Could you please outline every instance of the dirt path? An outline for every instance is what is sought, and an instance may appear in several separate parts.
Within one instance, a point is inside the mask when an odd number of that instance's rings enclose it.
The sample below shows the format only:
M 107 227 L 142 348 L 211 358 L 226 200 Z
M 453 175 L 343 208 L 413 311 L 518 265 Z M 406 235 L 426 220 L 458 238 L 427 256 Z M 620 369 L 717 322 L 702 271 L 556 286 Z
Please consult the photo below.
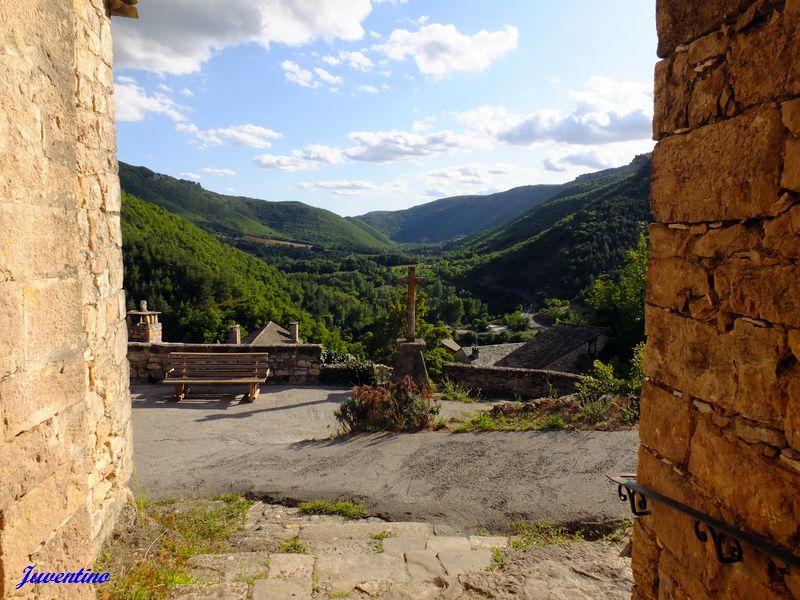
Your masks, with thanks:
M 337 430 L 333 412 L 347 391 L 333 388 L 267 388 L 257 404 L 238 404 L 224 387 L 221 402 L 219 392 L 174 404 L 164 401 L 169 391 L 159 386 L 139 386 L 133 388 L 136 482 L 148 498 L 204 496 L 233 491 L 282 500 L 346 498 L 361 501 L 373 513 L 395 520 L 427 520 L 442 530 L 463 531 L 481 527 L 499 531 L 515 518 L 542 519 L 552 523 L 607 522 L 627 513 L 604 473 L 635 469 L 638 432 L 540 432 L 438 433 L 363 435 L 322 441 Z M 446 406 L 446 411 L 475 411 L 475 405 Z

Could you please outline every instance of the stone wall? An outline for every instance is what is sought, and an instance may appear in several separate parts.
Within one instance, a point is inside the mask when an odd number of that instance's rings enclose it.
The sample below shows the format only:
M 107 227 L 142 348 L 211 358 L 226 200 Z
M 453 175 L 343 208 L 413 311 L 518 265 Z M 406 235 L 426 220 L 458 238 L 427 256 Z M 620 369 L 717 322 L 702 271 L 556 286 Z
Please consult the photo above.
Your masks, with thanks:
M 443 367 L 444 374 L 450 379 L 473 391 L 480 392 L 483 397 L 520 397 L 524 399 L 547 397 L 555 390 L 561 395 L 569 394 L 575 392 L 575 383 L 580 380 L 578 375 L 554 371 L 486 366 L 467 365 L 458 363 L 446 363 Z
M 653 156 L 652 209 L 657 223 L 651 226 L 652 253 L 648 273 L 645 372 L 648 379 L 643 391 L 638 482 L 738 529 L 759 535 L 798 555 L 800 550 L 800 318 L 800 0 L 706 0 L 702 2 L 658 0 L 659 62 L 656 69 L 654 133 L 658 143 Z M 636 599 L 757 598 L 761 600 L 800 598 L 800 573 L 744 544 L 744 562 L 728 565 L 717 562 L 711 541 L 703 544 L 695 536 L 691 517 L 651 501 L 652 515 L 636 519 L 633 561 Z
M 30 590 L 14 590 L 29 563 L 54 572 L 91 567 L 94 556 L 129 494 L 127 484 L 131 471 L 131 437 L 120 231 L 120 196 L 115 149 L 110 21 L 102 0 L 55 2 L 22 0 L 0 4 L 3 41 L 0 50 L 0 414 L 0 597 L 28 596 Z M 38 590 L 37 597 L 94 597 L 88 586 Z
M 321 345 L 313 344 L 294 344 L 262 346 L 219 344 L 146 343 L 131 342 L 128 346 L 128 358 L 130 365 L 130 381 L 137 384 L 161 382 L 171 366 L 168 355 L 172 352 L 265 352 L 269 354 L 269 364 L 271 371 L 267 384 L 312 385 L 318 383 L 321 370 Z

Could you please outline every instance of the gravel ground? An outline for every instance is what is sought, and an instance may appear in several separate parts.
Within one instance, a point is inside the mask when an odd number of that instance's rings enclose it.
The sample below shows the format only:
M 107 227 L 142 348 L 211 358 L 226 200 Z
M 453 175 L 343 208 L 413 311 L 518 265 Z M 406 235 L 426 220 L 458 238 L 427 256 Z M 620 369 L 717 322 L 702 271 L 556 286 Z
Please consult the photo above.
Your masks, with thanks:
M 639 431 L 599 432 L 520 432 L 383 434 L 357 435 L 326 440 L 338 431 L 333 412 L 349 391 L 341 388 L 310 388 L 266 387 L 256 404 L 239 403 L 231 388 L 206 389 L 177 404 L 168 401 L 168 386 L 133 386 L 135 485 L 150 500 L 178 497 L 205 496 L 233 491 L 281 500 L 350 498 L 364 503 L 370 512 L 393 520 L 426 520 L 442 531 L 465 531 L 480 527 L 501 531 L 513 518 L 542 519 L 555 524 L 608 522 L 626 514 L 627 505 L 618 500 L 614 486 L 604 478 L 606 472 L 635 470 Z M 446 416 L 478 410 L 480 405 L 445 403 Z

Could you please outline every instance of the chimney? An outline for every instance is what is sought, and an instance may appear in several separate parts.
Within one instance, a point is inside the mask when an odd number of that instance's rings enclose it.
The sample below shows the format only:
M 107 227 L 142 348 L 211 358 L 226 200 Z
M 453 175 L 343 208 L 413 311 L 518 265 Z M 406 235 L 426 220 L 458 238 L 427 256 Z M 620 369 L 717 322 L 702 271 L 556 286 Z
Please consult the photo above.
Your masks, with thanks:
M 128 328 L 128 333 L 129 341 L 151 343 L 158 343 L 162 341 L 162 325 L 157 318 L 160 312 L 154 311 L 148 311 L 146 300 L 141 300 L 139 304 L 139 310 L 128 311 L 126 317 Z
M 241 330 L 240 325 L 232 321 L 229 326 L 226 341 L 227 344 L 241 345 Z
M 473 346 L 470 358 L 472 360 L 477 360 L 479 357 L 479 347 L 477 346 Z
M 289 323 L 290 342 L 297 344 L 300 343 L 299 334 L 299 324 L 296 320 Z

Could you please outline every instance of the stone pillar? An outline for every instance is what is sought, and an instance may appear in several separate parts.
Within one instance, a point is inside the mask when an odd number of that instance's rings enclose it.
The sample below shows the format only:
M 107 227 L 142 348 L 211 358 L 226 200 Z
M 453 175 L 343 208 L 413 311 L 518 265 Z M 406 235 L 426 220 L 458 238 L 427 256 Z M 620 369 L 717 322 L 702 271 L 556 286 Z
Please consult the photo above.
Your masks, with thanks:
M 417 339 L 414 341 L 408 341 L 404 339 L 397 339 L 398 351 L 396 363 L 392 375 L 392 381 L 396 383 L 405 377 L 410 376 L 417 386 L 421 388 L 428 385 L 428 375 L 423 355 L 422 353 L 425 347 L 425 343 L 423 339 Z
M 129 495 L 127 484 L 131 471 L 131 429 L 120 225 L 120 194 L 116 159 L 110 21 L 103 0 L 76 0 L 69 2 L 16 1 L 0 3 L 0 20 L 3 32 L 0 54 L 0 413 L 0 587 L 0 597 L 47 597 L 67 590 L 15 590 L 25 566 L 33 564 L 55 572 L 91 567 L 97 550 Z M 70 586 L 69 597 L 95 597 L 89 586 Z
M 704 0 L 658 0 L 659 63 L 656 67 L 652 207 L 656 223 L 650 227 L 652 251 L 648 272 L 645 371 L 647 379 L 643 390 L 638 475 L 639 483 L 740 530 L 756 534 L 793 553 L 800 552 L 800 297 L 800 0 Z M 644 600 L 727 598 L 800 599 L 800 572 L 744 544 L 744 561 L 730 565 L 718 563 L 711 540 L 704 544 L 696 538 L 690 516 L 652 501 L 652 515 L 637 518 L 633 543 L 634 598 Z
M 300 343 L 299 332 L 299 324 L 296 320 L 289 323 L 289 329 L 291 342 L 296 344 Z
M 239 324 L 232 322 L 229 326 L 226 340 L 226 344 L 241 345 L 241 328 Z

